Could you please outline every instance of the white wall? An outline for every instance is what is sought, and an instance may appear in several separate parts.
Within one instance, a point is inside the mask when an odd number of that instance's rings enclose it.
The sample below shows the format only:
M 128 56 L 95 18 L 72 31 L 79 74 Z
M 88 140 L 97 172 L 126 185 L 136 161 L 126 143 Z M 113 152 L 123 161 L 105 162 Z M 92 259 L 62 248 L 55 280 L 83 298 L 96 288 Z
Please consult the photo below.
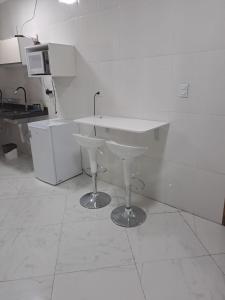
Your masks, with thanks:
M 71 6 L 60 4 L 55 0 L 39 0 L 35 21 L 24 27 L 24 34 L 31 35 L 38 32 L 41 41 L 67 43 L 75 45 L 79 53 L 78 66 L 78 77 L 71 80 L 58 80 L 56 84 L 62 113 L 65 117 L 70 118 L 91 113 L 93 93 L 99 89 L 104 92 L 104 96 L 98 99 L 98 112 L 100 113 L 170 121 L 170 128 L 161 131 L 159 141 L 154 140 L 153 134 L 137 135 L 100 132 L 104 135 L 110 136 L 117 140 L 136 144 L 149 145 L 149 151 L 144 157 L 137 160 L 136 164 L 139 175 L 147 183 L 143 193 L 158 200 L 221 223 L 225 196 L 225 41 L 224 37 L 225 27 L 225 0 L 80 0 L 80 4 Z M 14 34 L 16 25 L 20 28 L 22 23 L 32 14 L 33 0 L 10 0 L 0 5 L 0 38 L 6 38 Z M 108 155 L 102 159 L 111 171 L 104 178 L 119 184 L 121 180 L 121 165 L 112 156 Z M 187 100 L 177 97 L 178 86 L 181 82 L 190 82 L 190 96 Z
M 42 91 L 41 81 L 38 79 L 28 78 L 27 74 L 27 70 L 25 67 L 19 66 L 14 66 L 12 67 L 1 67 L 0 78 L 0 87 L 3 91 L 3 96 L 6 98 L 12 98 L 16 99 L 18 103 L 24 104 L 24 92 L 19 92 L 16 96 L 14 93 L 15 89 L 20 86 L 26 87 L 25 88 L 27 92 L 28 104 L 37 103 L 42 103 L 43 96 Z

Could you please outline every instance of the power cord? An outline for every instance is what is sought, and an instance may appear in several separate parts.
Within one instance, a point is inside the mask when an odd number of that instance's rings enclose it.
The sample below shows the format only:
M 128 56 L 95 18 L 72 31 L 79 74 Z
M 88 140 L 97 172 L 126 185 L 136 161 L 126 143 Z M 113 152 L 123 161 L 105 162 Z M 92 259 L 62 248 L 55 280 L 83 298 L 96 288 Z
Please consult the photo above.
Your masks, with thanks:
M 24 22 L 21 27 L 21 34 L 23 35 L 24 26 L 33 20 L 35 18 L 38 2 L 38 0 L 35 0 L 33 13 L 31 18 Z
M 94 95 L 94 109 L 93 113 L 94 111 L 94 117 L 96 114 L 96 96 L 99 96 L 100 95 L 100 91 L 97 91 Z M 90 177 L 92 177 L 90 173 L 88 173 L 89 168 L 85 169 L 84 167 L 82 170 L 84 174 L 85 174 Z M 96 128 L 94 125 L 94 134 L 96 137 Z
M 55 84 L 52 78 L 52 84 L 53 90 L 54 100 L 55 104 L 54 102 L 55 105 L 54 106 L 56 116 L 58 113 L 57 108 L 57 104 L 56 91 Z
M 99 96 L 100 95 L 100 91 L 97 91 L 94 95 L 94 117 L 96 114 L 96 96 Z M 96 128 L 94 125 L 94 134 L 96 137 Z

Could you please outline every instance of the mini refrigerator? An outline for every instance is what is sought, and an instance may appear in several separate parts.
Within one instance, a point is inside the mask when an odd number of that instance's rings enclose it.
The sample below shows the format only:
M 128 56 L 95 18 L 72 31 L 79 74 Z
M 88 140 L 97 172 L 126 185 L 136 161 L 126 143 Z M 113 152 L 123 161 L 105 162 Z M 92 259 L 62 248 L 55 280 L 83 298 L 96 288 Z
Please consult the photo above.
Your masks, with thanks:
M 51 120 L 47 120 L 29 123 L 28 125 L 30 133 L 31 148 L 33 160 L 35 176 L 42 181 L 54 185 L 56 185 L 73 177 L 82 173 L 81 160 L 81 154 L 80 147 L 76 141 L 72 134 L 78 132 L 77 125 L 73 122 L 60 119 L 53 119 Z

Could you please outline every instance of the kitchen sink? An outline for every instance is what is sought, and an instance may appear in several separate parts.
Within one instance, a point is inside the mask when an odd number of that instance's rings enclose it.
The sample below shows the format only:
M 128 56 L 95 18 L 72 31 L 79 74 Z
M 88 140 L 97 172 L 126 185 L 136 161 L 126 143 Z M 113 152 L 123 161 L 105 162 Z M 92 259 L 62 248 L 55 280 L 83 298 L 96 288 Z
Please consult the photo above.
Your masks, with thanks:
M 18 119 L 22 119 L 40 116 L 48 115 L 48 109 L 46 108 L 42 111 L 38 111 L 36 110 L 31 106 L 28 107 L 28 111 L 25 111 L 25 107 L 24 105 L 16 104 L 4 104 L 4 107 L 0 107 L 0 118 L 3 119 L 9 119 L 13 120 Z
M 6 109 L 2 108 L 4 109 L 0 108 L 0 113 L 10 112 L 12 110 L 8 109 Z

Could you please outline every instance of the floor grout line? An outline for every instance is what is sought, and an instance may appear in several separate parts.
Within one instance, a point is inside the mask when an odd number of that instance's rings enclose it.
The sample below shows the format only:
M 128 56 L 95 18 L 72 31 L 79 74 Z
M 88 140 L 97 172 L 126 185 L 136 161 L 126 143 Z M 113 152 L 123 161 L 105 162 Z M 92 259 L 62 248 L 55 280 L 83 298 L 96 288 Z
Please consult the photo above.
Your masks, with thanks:
M 213 256 L 214 255 L 216 254 L 211 254 L 208 249 L 201 240 L 198 235 L 192 228 L 188 222 L 186 220 L 182 214 L 182 211 L 180 212 L 179 213 L 185 223 L 190 229 L 197 239 L 202 246 L 206 251 L 208 254 L 208 255 L 212 260 L 217 267 L 220 272 L 221 270 L 221 272 L 223 275 L 224 277 L 225 273 L 222 270 L 220 266 L 217 263 Z M 195 217 L 194 214 L 193 217 Z
M 48 278 L 60 275 L 64 275 L 71 274 L 87 272 L 93 272 L 97 271 L 110 269 L 121 268 L 132 266 L 135 266 L 135 263 L 126 263 L 128 264 L 108 266 L 92 268 L 93 269 L 83 269 L 71 271 L 59 272 L 54 273 L 50 274 L 46 274 L 34 276 L 18 278 L 5 280 L 0 280 L 0 284 L 3 283 L 19 281 L 30 280 L 34 280 L 40 278 Z
M 134 263 L 136 270 L 137 275 L 139 280 L 140 286 L 145 300 L 147 300 L 147 296 L 146 295 L 142 284 L 141 275 L 139 272 L 136 261 L 133 251 L 131 243 L 129 237 L 127 230 L 126 228 L 125 230 L 126 234 L 128 243 L 131 251 Z
M 58 276 L 59 275 L 63 275 L 79 273 L 86 272 L 92 272 L 109 269 L 121 268 L 131 266 L 137 266 L 137 264 L 143 265 L 146 264 L 150 264 L 154 263 L 170 261 L 177 260 L 186 260 L 204 257 L 211 257 L 211 255 L 206 254 L 204 255 L 187 257 L 173 258 L 155 260 L 145 261 L 139 263 L 134 261 L 135 262 L 121 265 L 106 266 L 102 267 L 98 267 L 90 269 L 83 269 L 71 271 L 59 272 L 54 273 L 50 274 L 46 274 L 34 276 L 18 278 L 5 280 L 0 280 L 0 284 L 3 283 L 19 281 L 27 280 L 31 280 L 41 278 L 47 278 L 54 277 L 54 275 Z M 140 273 L 137 267 L 137 271 L 139 275 Z M 222 255 L 225 254 L 225 253 L 221 253 Z
M 159 259 L 146 261 L 139 263 L 136 261 L 131 241 L 129 237 L 129 229 L 125 229 L 126 236 L 132 256 L 133 262 L 122 265 L 118 265 L 101 267 L 97 267 L 94 269 L 90 269 L 73 271 L 57 272 L 57 266 L 59 261 L 60 247 L 63 235 L 63 227 L 68 224 L 74 224 L 79 222 L 76 221 L 65 222 L 66 210 L 68 202 L 69 196 L 74 193 L 76 193 L 75 189 L 74 189 L 69 186 L 66 190 L 60 191 L 54 190 L 42 193 L 34 197 L 54 196 L 59 195 L 64 197 L 65 202 L 62 217 L 60 223 L 41 225 L 33 225 L 31 224 L 26 227 L 19 227 L 3 228 L 2 229 L 0 225 L 0 231 L 5 230 L 29 230 L 33 228 L 42 228 L 50 226 L 58 225 L 57 231 L 58 235 L 55 246 L 56 254 L 55 266 L 53 265 L 54 269 L 54 273 L 46 275 L 41 275 L 2 281 L 0 281 L 0 284 L 6 282 L 11 282 L 27 280 L 34 280 L 40 278 L 51 278 L 51 284 L 50 299 L 52 300 L 54 295 L 55 284 L 55 280 L 58 275 L 62 275 L 78 273 L 83 272 L 89 272 L 107 269 L 121 268 L 131 266 L 136 269 L 137 275 L 139 283 L 143 294 L 144 299 L 147 300 L 144 289 L 143 285 L 143 265 L 145 264 L 163 261 L 179 260 L 188 259 L 192 259 L 202 257 L 210 257 L 214 263 L 224 276 L 225 274 L 218 265 L 213 256 L 216 255 L 221 255 L 225 254 L 225 252 L 212 254 L 207 248 L 201 240 L 197 233 L 191 227 L 187 220 L 186 221 L 180 210 L 169 212 L 165 211 L 160 212 L 147 212 L 149 218 L 154 215 L 179 214 L 184 222 L 190 229 L 196 238 L 205 250 L 207 254 L 203 255 L 177 258 Z M 26 194 L 21 193 L 21 187 L 18 192 L 20 192 L 18 196 L 7 197 L 9 198 L 16 199 L 19 197 L 32 197 L 31 192 L 24 193 Z M 17 204 L 13 203 L 10 207 L 9 211 L 7 211 L 5 216 L 2 218 L 1 222 L 6 219 L 10 210 Z M 150 200 L 170 207 L 169 205 L 150 198 L 146 196 L 140 195 Z M 88 222 L 104 221 L 108 220 L 108 216 L 103 219 L 91 220 L 87 221 Z M 22 179 L 29 179 L 34 177 L 22 177 Z M 0 177 L 0 181 L 5 179 L 9 179 Z M 81 224 L 87 220 L 79 221 Z M 119 196 L 114 196 L 115 198 L 119 198 Z M 10 175 L 9 178 L 13 178 Z M 13 179 L 17 179 L 14 176 Z M 110 186 L 114 186 L 112 183 Z M 1 196 L 0 199 L 1 202 Z
M 223 272 L 223 271 L 213 256 L 214 255 L 210 255 L 211 258 L 218 268 L 222 273 L 225 277 L 225 272 Z
M 206 254 L 204 255 L 194 256 L 188 257 L 170 258 L 166 259 L 150 260 L 141 262 L 139 263 L 135 261 L 132 263 L 123 264 L 100 267 L 93 268 L 89 269 L 82 269 L 70 271 L 58 272 L 50 274 L 46 274 L 35 276 L 25 277 L 13 279 L 5 280 L 0 281 L 0 283 L 9 282 L 26 280 L 39 278 L 48 277 L 53 277 L 54 275 L 58 276 L 59 275 L 73 274 L 76 273 L 89 272 L 108 269 L 121 268 L 130 266 L 134 266 L 138 264 L 142 265 L 168 261 L 175 260 L 187 260 L 197 258 L 206 257 L 210 257 L 211 255 Z M 221 253 L 221 254 L 225 254 L 225 253 Z
M 29 224 L 24 227 L 2 227 L 0 224 L 0 231 L 3 231 L 8 230 L 6 231 L 15 230 L 23 230 L 23 231 L 35 229 L 42 228 L 46 227 L 57 226 L 62 224 L 62 222 L 58 222 L 58 223 L 40 224 L 35 224 L 37 225 L 31 224 Z
M 182 214 L 182 212 L 179 212 L 179 214 L 183 220 L 184 222 L 189 228 L 200 243 L 201 245 L 205 250 L 208 254 L 209 255 L 211 255 L 209 251 L 201 240 L 198 236 L 196 232 L 194 231 L 190 225 L 186 220 Z
M 40 278 L 38 279 L 47 278 L 52 278 L 53 276 L 53 274 L 42 274 L 44 275 L 40 275 L 34 276 L 26 277 L 11 279 L 4 280 L 0 280 L 0 284 L 12 282 L 22 281 L 29 280 L 34 280 Z
M 55 280 L 56 274 L 56 270 L 58 262 L 59 254 L 60 250 L 60 246 L 61 242 L 62 234 L 64 223 L 63 223 L 65 215 L 66 207 L 67 207 L 68 195 L 64 196 L 66 197 L 64 207 L 63 214 L 62 218 L 61 223 L 59 234 L 57 250 L 57 252 L 55 266 L 53 277 L 51 293 L 51 300 L 53 299 L 53 295 Z
M 159 259 L 149 260 L 145 260 L 139 263 L 137 261 L 137 264 L 143 264 L 141 265 L 148 264 L 164 262 L 179 260 L 189 260 L 197 258 L 205 257 L 209 257 L 212 255 L 206 254 L 201 254 L 203 255 L 187 256 L 179 257 L 175 257 Z
M 133 263 L 122 264 L 121 266 L 121 264 L 117 265 L 105 266 L 101 267 L 97 267 L 89 269 L 81 269 L 72 271 L 56 272 L 56 276 L 60 275 L 64 275 L 77 273 L 88 272 L 93 272 L 97 271 L 110 269 L 121 268 L 131 266 L 135 266 L 135 265 L 134 261 Z

